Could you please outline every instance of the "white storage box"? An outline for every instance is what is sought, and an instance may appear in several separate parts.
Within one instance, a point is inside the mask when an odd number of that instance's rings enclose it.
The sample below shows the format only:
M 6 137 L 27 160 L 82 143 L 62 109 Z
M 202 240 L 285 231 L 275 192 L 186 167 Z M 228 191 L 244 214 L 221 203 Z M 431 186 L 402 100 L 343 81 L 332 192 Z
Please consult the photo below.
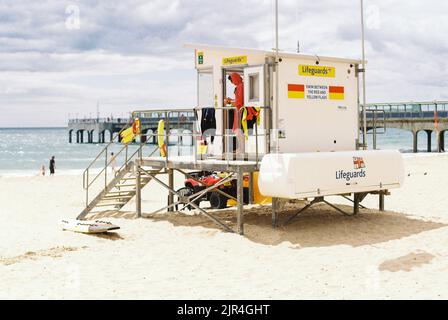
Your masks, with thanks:
M 402 155 L 397 151 L 352 151 L 346 152 L 305 153 L 287 154 L 269 154 L 264 156 L 261 163 L 258 185 L 261 193 L 266 196 L 290 199 L 299 199 L 311 197 L 378 191 L 401 187 L 404 180 L 404 166 Z

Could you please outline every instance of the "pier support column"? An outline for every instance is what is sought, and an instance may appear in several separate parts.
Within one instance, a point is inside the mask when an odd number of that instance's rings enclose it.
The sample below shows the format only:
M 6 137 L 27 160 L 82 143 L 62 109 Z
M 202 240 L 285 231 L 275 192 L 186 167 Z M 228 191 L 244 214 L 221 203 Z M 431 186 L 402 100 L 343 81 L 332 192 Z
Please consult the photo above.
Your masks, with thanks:
M 78 130 L 77 133 L 77 143 L 84 143 L 84 130 Z
M 442 132 L 438 132 L 438 151 L 441 152 L 445 152 L 445 140 L 444 142 L 445 135 L 445 131 L 440 131 Z
M 71 145 L 72 141 L 72 134 L 73 130 L 69 130 L 69 142 Z
M 418 131 L 413 131 L 413 151 L 414 153 L 418 153 Z
M 425 130 L 427 134 L 427 152 L 432 152 L 432 131 L 430 130 Z
M 104 143 L 104 130 L 103 132 L 99 132 L 98 135 L 98 143 Z

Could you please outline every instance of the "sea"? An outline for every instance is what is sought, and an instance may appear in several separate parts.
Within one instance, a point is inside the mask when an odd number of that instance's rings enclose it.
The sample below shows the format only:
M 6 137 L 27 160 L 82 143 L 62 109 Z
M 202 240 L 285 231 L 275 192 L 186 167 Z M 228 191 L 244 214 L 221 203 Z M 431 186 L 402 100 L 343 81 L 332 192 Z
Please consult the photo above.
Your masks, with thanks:
M 80 175 L 104 147 L 104 144 L 86 144 L 68 143 L 68 130 L 64 128 L 0 128 L 0 176 L 29 176 L 38 175 L 43 165 L 48 176 L 49 159 L 54 155 L 56 162 L 56 174 L 67 175 Z M 377 136 L 377 148 L 386 150 L 395 149 L 399 150 L 403 153 L 412 153 L 412 132 L 395 129 L 387 129 L 385 133 L 380 131 Z M 425 153 L 427 140 L 425 132 L 420 132 L 418 139 L 420 152 Z M 123 146 L 117 143 L 110 146 L 109 152 L 118 152 Z M 373 136 L 368 134 L 367 140 L 370 149 L 373 144 Z M 101 161 L 97 161 L 93 168 L 99 169 L 105 164 Z M 124 162 L 124 155 L 117 157 L 117 164 Z M 433 144 L 432 149 L 436 150 L 434 134 L 432 140 Z M 131 146 L 129 152 L 136 150 L 136 146 Z

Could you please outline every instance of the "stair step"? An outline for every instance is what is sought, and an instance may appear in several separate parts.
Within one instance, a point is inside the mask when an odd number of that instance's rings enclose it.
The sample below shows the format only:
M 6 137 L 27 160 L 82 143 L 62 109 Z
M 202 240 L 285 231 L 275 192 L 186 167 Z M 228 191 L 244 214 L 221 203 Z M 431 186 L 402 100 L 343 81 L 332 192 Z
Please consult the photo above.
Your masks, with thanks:
M 102 200 L 107 200 L 124 199 L 129 199 L 134 197 L 134 195 L 128 195 L 124 196 L 118 195 L 106 195 L 102 197 Z
M 125 203 L 122 202 L 118 203 L 100 203 L 102 202 L 98 203 L 95 207 L 106 207 L 115 206 L 113 207 L 118 206 L 123 206 L 128 203 L 127 202 Z
M 132 198 L 103 198 L 98 202 L 103 204 L 108 203 L 127 203 Z
M 136 180 L 136 178 L 134 177 L 124 177 L 120 179 L 121 181 L 126 180 Z M 146 176 L 141 176 L 141 178 L 140 176 L 141 180 L 148 180 L 152 179 L 152 177 Z
M 131 190 L 113 191 L 111 191 L 107 192 L 107 195 L 117 195 L 129 193 L 134 193 L 135 191 L 135 189 L 131 189 Z

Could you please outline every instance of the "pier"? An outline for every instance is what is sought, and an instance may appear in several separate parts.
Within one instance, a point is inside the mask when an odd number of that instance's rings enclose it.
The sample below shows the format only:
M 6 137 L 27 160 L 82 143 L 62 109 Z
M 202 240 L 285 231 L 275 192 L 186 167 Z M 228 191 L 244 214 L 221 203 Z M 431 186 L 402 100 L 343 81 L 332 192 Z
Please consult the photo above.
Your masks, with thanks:
M 374 146 L 376 142 L 376 135 L 386 132 L 387 128 L 395 128 L 411 132 L 413 137 L 413 152 L 418 153 L 418 136 L 420 132 L 426 132 L 427 152 L 445 152 L 446 148 L 445 139 L 445 134 L 448 130 L 448 101 L 435 101 L 431 102 L 369 103 L 366 108 L 367 126 L 368 133 L 374 135 Z M 112 141 L 115 136 L 119 143 L 119 135 L 114 134 L 130 126 L 133 121 L 129 118 L 89 118 L 85 119 L 70 119 L 68 125 L 69 143 L 104 143 Z M 169 119 L 175 130 L 190 133 L 191 127 L 196 119 L 194 112 L 183 112 L 174 110 L 167 114 L 163 114 L 157 111 L 151 112 L 147 111 L 139 112 L 141 122 L 143 138 L 157 132 L 157 128 L 159 119 Z M 434 131 L 436 139 L 436 150 L 432 150 L 432 135 Z M 148 143 L 156 144 L 154 135 Z
M 413 152 L 418 153 L 418 134 L 423 131 L 426 133 L 427 145 L 426 152 L 432 152 L 432 133 L 435 132 L 436 142 L 436 152 L 445 152 L 445 134 L 448 129 L 448 101 L 433 101 L 431 102 L 413 102 L 391 103 L 380 103 L 368 104 L 366 108 L 367 128 L 368 132 L 374 134 L 374 145 L 376 138 L 376 134 L 384 133 L 389 128 L 394 128 L 409 131 L 413 134 Z
M 132 126 L 132 119 L 128 118 L 86 118 L 82 119 L 70 119 L 68 125 L 69 143 L 101 143 L 113 142 L 114 137 L 120 143 L 120 137 L 117 133 L 126 128 Z M 149 112 L 147 111 L 139 113 L 141 123 L 142 137 L 151 136 L 151 134 L 156 133 L 159 119 L 169 119 L 171 124 L 176 124 L 176 130 L 185 130 L 189 131 L 195 119 L 194 113 L 190 112 L 179 112 L 174 110 L 165 115 L 158 112 Z M 149 141 L 150 144 L 156 144 L 156 140 L 153 136 L 153 141 Z

